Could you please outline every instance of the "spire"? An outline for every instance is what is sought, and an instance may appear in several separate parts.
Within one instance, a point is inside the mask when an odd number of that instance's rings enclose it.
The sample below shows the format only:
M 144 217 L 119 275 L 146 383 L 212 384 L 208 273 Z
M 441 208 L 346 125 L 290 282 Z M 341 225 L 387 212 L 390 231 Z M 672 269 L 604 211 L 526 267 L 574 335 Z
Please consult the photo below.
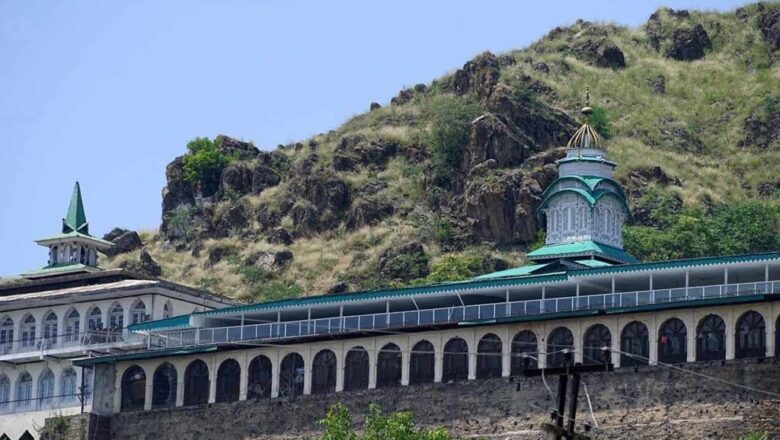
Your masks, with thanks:
M 79 183 L 76 181 L 66 216 L 63 221 L 62 233 L 77 232 L 89 235 L 88 234 L 88 223 L 86 219 Z
M 584 116 L 584 120 L 583 124 L 574 134 L 565 147 L 570 148 L 603 148 L 603 140 L 594 128 L 590 124 L 590 116 L 594 110 L 590 107 L 589 102 L 590 98 L 588 89 L 586 90 L 585 107 L 581 108 L 581 112 Z

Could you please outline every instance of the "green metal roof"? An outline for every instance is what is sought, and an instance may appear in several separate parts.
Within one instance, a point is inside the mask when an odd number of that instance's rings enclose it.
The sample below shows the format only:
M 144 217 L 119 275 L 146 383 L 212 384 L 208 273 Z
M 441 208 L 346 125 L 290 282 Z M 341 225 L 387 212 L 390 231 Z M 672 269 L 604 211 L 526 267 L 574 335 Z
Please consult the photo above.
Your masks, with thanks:
M 536 260 L 591 255 L 600 256 L 616 260 L 627 263 L 635 263 L 639 261 L 636 258 L 621 249 L 595 242 L 591 240 L 586 241 L 549 245 L 543 247 L 527 254 L 527 257 L 532 260 Z
M 214 352 L 218 350 L 217 346 L 212 345 L 187 348 L 178 348 L 155 350 L 145 351 L 116 355 L 103 356 L 92 358 L 77 359 L 72 362 L 74 366 L 90 366 L 98 364 L 104 364 L 115 363 L 121 361 L 128 361 L 150 359 L 171 356 L 179 356 L 191 354 L 196 354 Z
M 64 263 L 43 267 L 45 268 L 21 274 L 24 277 L 42 277 L 50 275 L 57 275 L 70 272 L 83 272 L 85 271 L 90 272 L 99 270 L 99 269 L 79 263 Z
M 607 197 L 613 197 L 619 201 L 624 208 L 627 216 L 631 217 L 631 212 L 624 195 L 602 189 L 589 192 L 580 188 L 563 188 L 555 191 L 546 196 L 536 211 L 536 214 L 539 215 L 543 212 L 550 200 L 563 193 L 571 193 L 576 195 L 586 201 L 591 208 L 602 198 Z
M 593 259 L 581 259 L 577 260 L 574 260 L 575 263 L 586 266 L 591 267 L 606 267 L 613 266 L 613 264 L 605 261 Z
M 572 162 L 577 162 L 581 161 L 586 162 L 594 162 L 603 163 L 609 165 L 613 167 L 617 166 L 617 164 L 608 160 L 601 158 L 597 157 L 581 156 L 576 157 L 568 157 L 561 159 L 557 161 L 558 164 Z
M 75 231 L 70 232 L 57 234 L 52 236 L 36 240 L 39 244 L 51 241 L 76 238 L 80 238 L 98 244 L 102 246 L 114 246 L 114 243 L 103 239 L 79 232 Z
M 618 265 L 600 268 L 571 270 L 570 274 L 577 275 L 593 275 L 617 273 L 632 272 L 637 272 L 661 269 L 671 269 L 700 266 L 758 261 L 776 260 L 780 259 L 780 251 L 762 253 L 696 258 L 643 263 L 639 262 L 630 264 Z
M 189 319 L 190 315 L 181 315 L 165 319 L 134 324 L 127 326 L 128 330 L 134 332 L 138 332 L 150 330 L 163 330 L 189 327 Z
M 541 197 L 545 198 L 555 185 L 560 182 L 566 180 L 574 180 L 582 183 L 588 187 L 590 191 L 594 191 L 599 184 L 603 182 L 609 182 L 613 184 L 622 192 L 622 187 L 618 182 L 611 178 L 596 176 L 586 176 L 571 175 L 567 176 L 561 176 L 546 188 Z
M 63 221 L 62 233 L 77 232 L 89 235 L 87 222 L 84 208 L 79 183 L 76 181 L 73 191 L 68 210 L 66 216 Z
M 532 264 L 500 271 L 490 273 L 475 277 L 474 279 L 479 280 L 500 278 L 504 277 L 523 276 L 532 274 L 538 270 L 543 268 L 549 265 L 551 263 L 546 263 L 544 264 Z

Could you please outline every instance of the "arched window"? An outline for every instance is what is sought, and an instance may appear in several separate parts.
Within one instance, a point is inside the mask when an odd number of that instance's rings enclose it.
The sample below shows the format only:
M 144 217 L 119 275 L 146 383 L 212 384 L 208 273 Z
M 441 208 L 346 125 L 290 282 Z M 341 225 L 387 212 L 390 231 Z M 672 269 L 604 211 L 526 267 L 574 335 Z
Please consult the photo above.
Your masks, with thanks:
M 517 333 L 512 340 L 511 351 L 511 375 L 520 375 L 526 369 L 534 369 L 538 367 L 537 339 L 534 333 L 528 330 L 524 330 Z
M 204 361 L 198 359 L 191 362 L 185 370 L 184 383 L 184 406 L 207 404 L 209 399 L 210 384 L 208 367 Z
M 399 386 L 401 382 L 401 378 L 402 356 L 400 348 L 396 344 L 388 343 L 379 351 L 377 361 L 377 388 L 383 388 Z
M 166 319 L 171 317 L 173 313 L 173 311 L 172 306 L 170 302 L 166 302 L 163 309 L 163 319 Z
M 672 318 L 664 322 L 661 326 L 659 331 L 658 348 L 658 353 L 659 361 L 663 363 L 682 363 L 687 361 L 687 330 L 685 324 L 680 319 Z
M 65 342 L 74 342 L 79 340 L 80 322 L 80 316 L 78 310 L 73 309 L 66 315 L 65 322 L 65 332 L 64 336 Z
M 344 390 L 349 391 L 367 389 L 369 384 L 369 361 L 368 352 L 362 347 L 358 346 L 349 350 L 345 359 L 345 367 Z
M 50 347 L 56 344 L 58 337 L 58 320 L 57 316 L 54 312 L 50 312 L 44 317 L 43 330 L 43 337 L 46 341 L 48 346 Z
M 73 368 L 67 368 L 64 369 L 61 375 L 61 387 L 60 394 L 62 402 L 73 402 L 77 400 L 78 396 L 77 373 Z
M 9 317 L 7 317 L 0 326 L 0 348 L 2 349 L 2 353 L 6 353 L 10 352 L 13 348 L 14 334 L 14 324 L 12 319 Z
M 609 354 L 612 347 L 611 333 L 607 327 L 601 324 L 595 324 L 587 329 L 583 338 L 583 365 L 603 365 L 611 363 Z M 604 348 L 609 349 L 604 351 Z
M 172 364 L 165 362 L 156 368 L 153 376 L 152 393 L 152 408 L 174 407 L 176 403 L 177 377 L 177 370 Z
M 132 313 L 131 320 L 131 324 L 136 324 L 144 322 L 147 320 L 146 311 L 146 307 L 143 301 L 139 300 L 133 305 L 131 312 Z
M 21 330 L 21 339 L 20 343 L 22 348 L 29 347 L 35 347 L 36 331 L 36 321 L 33 316 L 28 314 L 22 321 Z
M 16 388 L 16 406 L 20 408 L 26 408 L 30 407 L 33 398 L 32 391 L 33 380 L 31 375 L 27 372 L 23 372 L 18 376 Z
M 272 364 L 269 358 L 260 354 L 251 361 L 248 370 L 248 382 L 247 399 L 262 399 L 271 397 L 272 375 Z
M 49 406 L 53 401 L 55 383 L 55 379 L 54 375 L 50 369 L 46 368 L 39 377 L 38 388 L 38 398 L 40 406 Z
M 121 382 L 121 411 L 131 411 L 142 410 L 144 407 L 145 397 L 146 381 L 145 372 L 141 367 L 134 365 L 125 370 Z
M 304 361 L 301 355 L 297 353 L 289 353 L 282 361 L 280 365 L 279 394 L 280 397 L 293 397 L 301 395 L 303 392 L 305 368 L 304 367 Z
M 88 330 L 99 330 L 103 329 L 102 313 L 99 307 L 95 306 L 90 311 L 88 314 L 88 321 L 87 326 Z
M 336 388 L 337 360 L 336 355 L 330 350 L 325 349 L 317 353 L 313 359 L 312 368 L 312 394 L 323 394 L 335 392 Z
M 449 340 L 444 346 L 443 361 L 443 376 L 442 380 L 447 383 L 464 380 L 468 380 L 468 345 L 464 339 L 456 337 Z
M 766 356 L 766 330 L 765 321 L 760 313 L 753 311 L 748 311 L 741 316 L 737 322 L 736 333 L 736 358 L 762 357 Z
M 409 381 L 411 385 L 426 383 L 431 383 L 434 381 L 435 369 L 435 356 L 434 347 L 427 339 L 416 343 L 411 350 L 410 359 L 410 374 Z
M 0 374 L 0 409 L 7 409 L 9 405 L 11 398 L 11 394 L 10 381 L 8 377 L 4 374 Z
M 548 338 L 547 345 L 547 367 L 550 368 L 564 366 L 568 358 L 567 353 L 569 354 L 573 352 L 574 344 L 574 339 L 572 333 L 568 328 L 562 327 L 558 327 L 551 332 Z
M 638 321 L 632 321 L 624 327 L 621 336 L 621 366 L 628 366 L 647 365 L 649 356 L 649 333 L 646 325 Z
M 477 352 L 477 370 L 476 374 L 479 379 L 487 378 L 502 377 L 502 343 L 500 337 L 492 333 L 489 333 L 482 337 L 478 343 Z
M 113 330 L 114 329 L 122 329 L 124 326 L 124 311 L 122 306 L 117 303 L 110 309 L 109 316 L 109 328 Z
M 240 381 L 241 369 L 239 363 L 233 359 L 227 359 L 220 364 L 217 372 L 216 395 L 216 402 L 230 402 L 239 400 Z
M 717 315 L 711 314 L 704 317 L 700 322 L 697 329 L 697 361 L 721 360 L 725 360 L 725 322 Z

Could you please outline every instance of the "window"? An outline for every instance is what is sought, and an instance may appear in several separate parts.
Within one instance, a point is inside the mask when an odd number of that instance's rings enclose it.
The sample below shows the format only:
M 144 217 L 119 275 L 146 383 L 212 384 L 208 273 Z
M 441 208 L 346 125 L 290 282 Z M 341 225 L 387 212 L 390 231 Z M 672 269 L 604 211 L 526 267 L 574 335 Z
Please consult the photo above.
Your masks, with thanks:
M 303 394 L 304 376 L 304 362 L 302 356 L 296 353 L 290 353 L 282 360 L 280 367 L 279 392 L 279 397 L 294 397 Z
M 109 313 L 110 326 L 109 326 L 111 330 L 118 329 L 122 329 L 124 326 L 124 310 L 120 304 L 115 304 L 111 309 Z
M 410 359 L 410 384 L 415 385 L 415 384 L 430 383 L 434 382 L 435 368 L 435 354 L 434 347 L 429 341 L 423 340 L 415 344 L 412 349 Z
M 209 391 L 210 385 L 208 368 L 204 361 L 198 359 L 190 363 L 185 370 L 184 385 L 184 405 L 196 405 L 208 403 L 209 398 Z
M 502 377 L 502 343 L 500 338 L 493 333 L 489 333 L 481 338 L 477 347 L 477 378 L 481 379 L 498 377 Z
M 647 365 L 649 360 L 649 335 L 646 325 L 638 321 L 632 321 L 624 327 L 621 336 L 621 366 L 628 366 Z
M 566 362 L 571 360 L 571 353 L 573 352 L 574 344 L 574 339 L 570 329 L 563 327 L 558 327 L 551 332 L 548 338 L 547 347 L 547 367 L 550 368 L 564 366 Z
M 177 374 L 176 368 L 171 364 L 166 362 L 157 367 L 153 376 L 152 401 L 152 408 L 157 408 L 172 407 L 176 404 Z
M 123 373 L 121 384 L 121 411 L 135 411 L 144 409 L 145 397 L 146 379 L 144 370 L 138 366 L 131 366 Z
M 609 354 L 612 347 L 611 333 L 607 327 L 601 324 L 597 324 L 588 328 L 583 339 L 583 365 L 603 365 L 611 363 Z
M 21 347 L 26 348 L 35 346 L 36 332 L 36 322 L 35 318 L 31 315 L 27 315 L 27 317 L 23 320 L 21 328 Z
M 511 375 L 520 375 L 526 369 L 534 369 L 538 367 L 537 339 L 534 333 L 525 329 L 516 334 L 512 341 L 511 352 Z
M 721 360 L 725 359 L 725 323 L 718 315 L 710 314 L 705 317 L 701 320 L 697 329 L 697 361 Z
M 97 307 L 93 307 L 88 314 L 88 330 L 94 331 L 95 330 L 101 330 L 103 327 L 102 318 L 102 314 L 101 310 Z
M 67 368 L 62 372 L 61 383 L 61 390 L 60 392 L 62 401 L 67 402 L 73 402 L 78 399 L 77 376 L 76 371 L 71 368 Z
M 0 326 L 0 348 L 2 349 L 2 353 L 7 353 L 11 351 L 13 347 L 14 335 L 14 324 L 12 318 L 6 318 Z
M 74 342 L 79 340 L 80 322 L 80 315 L 77 310 L 73 309 L 66 315 L 65 326 L 65 332 L 64 336 L 65 342 Z
M 369 382 L 369 361 L 368 352 L 362 347 L 358 346 L 349 350 L 345 359 L 345 375 L 344 390 L 347 391 L 367 389 Z
M 379 351 L 377 361 L 377 388 L 384 388 L 398 386 L 401 384 L 401 373 L 402 355 L 399 347 L 394 343 L 387 344 Z
M 658 353 L 659 361 L 663 363 L 679 363 L 686 362 L 687 358 L 687 330 L 685 325 L 680 319 L 672 318 L 662 324 L 659 331 L 658 348 Z
M 736 335 L 736 358 L 763 357 L 766 355 L 766 329 L 765 322 L 761 314 L 754 311 L 748 311 L 740 317 L 737 322 Z
M 0 409 L 7 409 L 9 405 L 9 401 L 11 400 L 10 385 L 10 381 L 6 375 L 2 374 L 0 377 Z
M 468 379 L 468 345 L 464 339 L 456 337 L 449 340 L 444 346 L 443 361 L 443 376 L 442 380 L 445 382 L 453 382 Z
M 43 337 L 49 347 L 53 346 L 57 343 L 58 335 L 58 320 L 57 316 L 54 312 L 50 312 L 44 319 L 43 333 Z
M 270 359 L 262 354 L 253 359 L 250 363 L 248 371 L 248 382 L 247 399 L 253 399 L 271 398 L 272 374 L 272 365 Z
M 166 319 L 171 317 L 173 312 L 172 311 L 172 307 L 170 303 L 171 302 L 166 302 L 163 309 L 163 319 Z
M 325 349 L 319 352 L 314 356 L 312 367 L 312 394 L 323 394 L 335 392 L 336 388 L 337 362 L 335 354 L 330 350 Z
M 136 324 L 141 323 L 146 321 L 146 307 L 143 301 L 139 301 L 135 303 L 132 309 L 131 323 Z
M 240 381 L 241 369 L 239 363 L 233 359 L 227 359 L 221 363 L 217 371 L 216 396 L 216 402 L 232 402 L 239 400 Z
M 47 367 L 41 374 L 39 378 L 38 389 L 38 399 L 41 406 L 50 406 L 54 399 L 54 391 L 55 381 L 54 374 Z
M 31 406 L 32 397 L 32 388 L 33 380 L 31 375 L 27 372 L 22 372 L 17 380 L 16 399 L 16 406 L 20 408 L 27 408 Z

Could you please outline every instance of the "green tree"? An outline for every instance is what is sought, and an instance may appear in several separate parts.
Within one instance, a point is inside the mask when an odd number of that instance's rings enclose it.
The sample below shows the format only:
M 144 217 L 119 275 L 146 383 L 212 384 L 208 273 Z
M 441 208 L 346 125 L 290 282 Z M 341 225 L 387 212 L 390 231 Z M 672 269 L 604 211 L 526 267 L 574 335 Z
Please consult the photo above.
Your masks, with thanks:
M 446 429 L 439 427 L 428 429 L 416 428 L 413 421 L 413 415 L 408 412 L 399 412 L 388 415 L 383 414 L 377 405 L 369 405 L 364 422 L 364 429 L 362 435 L 358 435 L 352 428 L 352 419 L 348 409 L 344 404 L 338 403 L 331 406 L 325 419 L 319 422 L 325 429 L 324 433 L 320 436 L 320 440 L 448 440 L 452 438 Z
M 592 114 L 590 116 L 590 124 L 604 139 L 608 139 L 612 137 L 612 130 L 611 125 L 606 113 L 606 109 L 594 105 Z
M 201 138 L 200 137 L 192 140 L 187 144 L 188 154 L 184 156 L 183 163 L 185 179 L 191 182 L 199 184 L 203 195 L 209 196 L 215 193 L 219 186 L 219 182 L 221 171 L 230 161 L 230 156 L 219 150 L 219 142 L 205 137 Z
M 480 114 L 481 108 L 478 102 L 472 98 L 447 95 L 442 95 L 431 100 L 427 109 L 427 114 L 431 124 L 429 135 L 429 142 L 431 146 L 434 165 L 438 176 L 448 181 L 452 180 L 456 171 L 461 167 L 463 148 L 467 142 L 471 121 Z

